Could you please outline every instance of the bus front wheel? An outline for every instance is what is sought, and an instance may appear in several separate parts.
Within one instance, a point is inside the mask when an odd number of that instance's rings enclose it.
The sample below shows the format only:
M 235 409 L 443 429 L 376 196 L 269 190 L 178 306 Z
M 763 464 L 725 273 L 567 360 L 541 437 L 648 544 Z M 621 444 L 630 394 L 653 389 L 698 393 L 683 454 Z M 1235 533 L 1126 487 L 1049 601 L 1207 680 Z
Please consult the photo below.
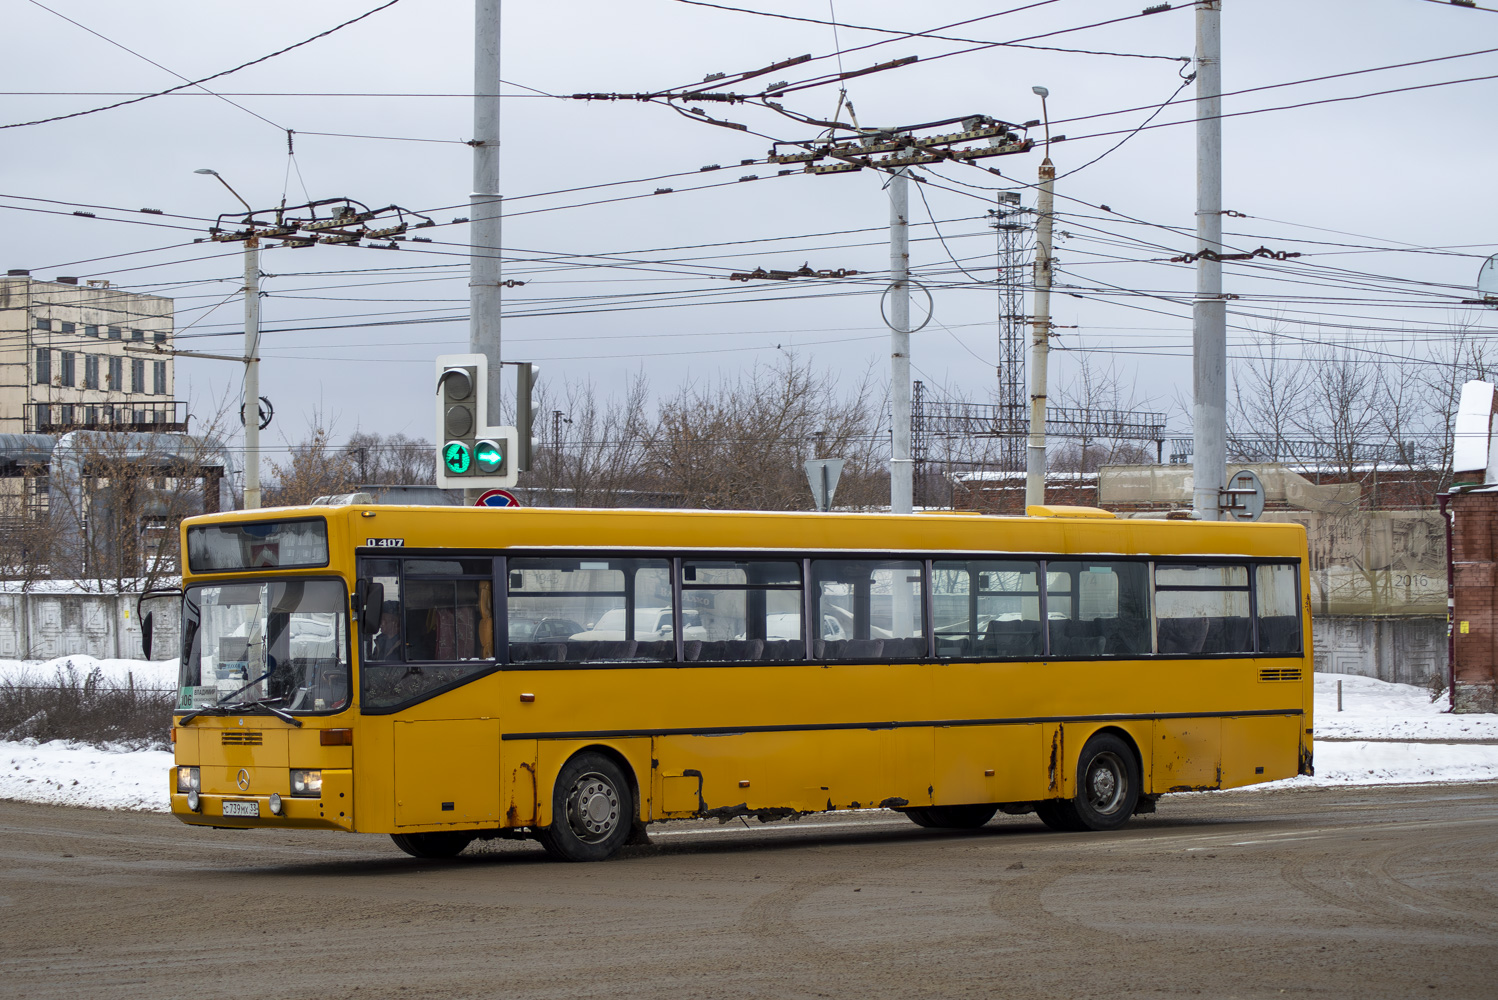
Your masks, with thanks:
M 1068 800 L 1050 800 L 1037 804 L 1037 815 L 1049 828 L 1068 831 L 1104 831 L 1121 827 L 1134 812 L 1140 795 L 1141 769 L 1133 752 L 1123 740 L 1111 733 L 1098 733 L 1087 741 L 1079 758 L 1076 795 Z
M 630 783 L 614 760 L 597 753 L 580 753 L 569 760 L 562 769 L 553 790 L 552 823 L 537 831 L 536 838 L 550 855 L 565 861 L 601 861 L 613 856 L 630 838 L 635 812 Z
M 445 859 L 454 857 L 460 853 L 471 843 L 475 836 L 472 832 L 453 831 L 447 832 L 401 834 L 391 834 L 391 840 L 404 852 L 413 857 L 423 859 Z
M 993 817 L 998 807 L 993 804 L 977 804 L 969 805 L 917 807 L 904 810 L 905 815 L 919 826 L 927 828 L 944 829 L 976 829 L 982 827 Z

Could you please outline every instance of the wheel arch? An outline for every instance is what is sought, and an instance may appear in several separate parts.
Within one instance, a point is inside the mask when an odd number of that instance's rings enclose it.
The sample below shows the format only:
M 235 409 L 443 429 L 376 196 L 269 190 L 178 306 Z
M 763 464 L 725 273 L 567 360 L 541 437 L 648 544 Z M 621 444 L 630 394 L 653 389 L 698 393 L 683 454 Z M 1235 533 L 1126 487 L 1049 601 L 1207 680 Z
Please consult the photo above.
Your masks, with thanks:
M 1103 734 L 1111 735 L 1122 740 L 1131 752 L 1139 772 L 1141 794 L 1147 794 L 1150 786 L 1150 768 L 1139 737 L 1127 727 L 1115 724 L 1105 724 L 1089 730 L 1079 739 L 1073 741 L 1069 726 L 1066 737 L 1066 763 L 1062 798 L 1068 798 L 1076 792 L 1077 770 L 1080 766 L 1082 753 L 1088 742 L 1098 735 Z M 1145 733 L 1150 732 L 1147 721 Z
M 581 753 L 598 753 L 616 764 L 622 771 L 634 798 L 634 825 L 641 824 L 648 808 L 646 800 L 649 788 L 641 788 L 640 774 L 650 757 L 650 740 L 628 739 L 621 744 L 592 741 L 543 741 L 538 748 L 537 825 L 545 825 L 551 822 L 552 803 L 557 781 L 566 763 Z
M 627 755 L 617 747 L 602 743 L 590 743 L 575 748 L 565 759 L 570 760 L 579 754 L 589 752 L 597 753 L 609 759 L 619 766 L 630 785 L 634 810 L 633 823 L 641 823 L 645 805 L 636 768 Z

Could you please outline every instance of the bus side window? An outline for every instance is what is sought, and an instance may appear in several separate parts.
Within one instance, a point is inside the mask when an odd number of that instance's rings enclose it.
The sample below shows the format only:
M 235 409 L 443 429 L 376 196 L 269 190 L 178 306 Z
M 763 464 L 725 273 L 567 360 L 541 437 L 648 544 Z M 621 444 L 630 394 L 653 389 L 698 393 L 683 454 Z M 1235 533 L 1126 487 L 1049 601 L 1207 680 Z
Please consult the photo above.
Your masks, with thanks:
M 682 562 L 682 600 L 686 659 L 705 662 L 772 661 L 805 660 L 801 610 L 802 593 L 800 564 L 792 561 L 687 559 Z
M 387 585 L 381 627 L 366 653 L 361 701 L 370 708 L 387 708 L 409 704 L 488 672 L 494 667 L 492 559 L 430 558 L 413 557 L 388 563 L 400 566 L 398 575 L 374 577 Z
M 1256 595 L 1258 622 L 1258 649 L 1261 653 L 1291 655 L 1298 655 L 1302 652 L 1301 641 L 1301 617 L 1297 594 L 1299 578 L 1298 566 L 1291 564 L 1262 564 L 1256 567 Z
M 1248 568 L 1244 565 L 1222 564 L 1194 564 L 1159 562 L 1155 570 L 1156 610 L 1159 650 L 1163 654 L 1197 653 L 1202 654 L 1247 653 L 1253 650 L 1253 630 L 1250 615 Z
M 510 662 L 590 662 L 669 661 L 675 659 L 675 623 L 673 617 L 669 560 L 585 556 L 560 558 L 509 558 L 507 642 Z M 684 616 L 684 640 L 700 639 L 702 630 L 695 613 Z
M 937 656 L 953 658 L 1033 658 L 1042 655 L 1042 633 L 1039 615 L 1038 562 L 1031 560 L 973 560 L 961 562 L 934 561 L 932 582 Z
M 819 660 L 899 661 L 927 657 L 922 565 L 919 561 L 869 560 L 813 560 L 812 569 L 820 630 L 813 638 L 813 656 Z
M 1125 657 L 1145 655 L 1151 651 L 1148 570 L 1144 562 L 1082 560 L 1070 561 L 1047 561 L 1047 594 L 1049 654 L 1057 658 L 1102 656 Z

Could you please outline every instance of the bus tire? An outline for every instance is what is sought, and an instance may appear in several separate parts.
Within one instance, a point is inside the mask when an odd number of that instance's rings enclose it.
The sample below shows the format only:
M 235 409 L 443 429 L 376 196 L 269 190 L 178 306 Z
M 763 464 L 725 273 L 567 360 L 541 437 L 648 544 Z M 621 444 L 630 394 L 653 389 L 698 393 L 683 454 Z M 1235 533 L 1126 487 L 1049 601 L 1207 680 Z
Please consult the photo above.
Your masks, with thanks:
M 1124 740 L 1110 733 L 1098 733 L 1086 742 L 1078 763 L 1076 795 L 1067 804 L 1079 825 L 1078 829 L 1101 831 L 1115 829 L 1123 825 L 1133 815 L 1141 790 L 1141 768 L 1132 750 Z
M 993 816 L 999 807 L 995 804 L 973 804 L 969 805 L 919 807 L 904 810 L 905 815 L 918 825 L 925 828 L 944 829 L 976 829 L 985 825 Z
M 467 831 L 442 832 L 402 834 L 391 834 L 391 838 L 397 847 L 410 856 L 421 859 L 449 859 L 461 853 L 475 838 L 475 834 Z
M 635 818 L 634 802 L 630 784 L 617 763 L 602 754 L 586 752 L 573 756 L 562 768 L 553 790 L 552 823 L 536 831 L 536 838 L 549 854 L 558 859 L 575 862 L 604 860 L 616 854 L 630 838 Z

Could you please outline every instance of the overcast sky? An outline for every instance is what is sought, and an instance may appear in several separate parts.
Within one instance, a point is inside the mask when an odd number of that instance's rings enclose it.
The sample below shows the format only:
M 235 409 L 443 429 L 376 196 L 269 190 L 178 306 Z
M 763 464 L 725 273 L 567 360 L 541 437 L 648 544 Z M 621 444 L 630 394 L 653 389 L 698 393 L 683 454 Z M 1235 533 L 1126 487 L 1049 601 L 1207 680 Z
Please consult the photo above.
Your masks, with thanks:
M 844 71 L 918 54 L 917 64 L 846 82 L 860 124 L 895 127 L 979 113 L 1019 123 L 1041 116 L 1032 85 L 1048 86 L 1055 131 L 1075 137 L 1052 148 L 1061 175 L 1104 153 L 1181 87 L 1182 62 L 1194 49 L 1191 6 L 1082 30 L 1068 30 L 1141 13 L 1146 0 L 1059 0 L 950 29 L 954 37 L 1001 42 L 1047 34 L 1031 44 L 1129 54 L 1105 55 L 997 47 L 935 59 L 974 45 L 778 19 L 666 0 L 509 3 L 503 17 L 503 175 L 506 275 L 527 283 L 506 293 L 505 359 L 541 361 L 547 382 L 591 382 L 600 396 L 619 393 L 629 373 L 646 372 L 657 394 L 773 362 L 786 349 L 857 379 L 888 370 L 888 337 L 878 312 L 889 205 L 877 173 L 782 177 L 761 163 L 770 140 L 809 140 L 817 130 L 758 107 L 708 105 L 710 114 L 749 126 L 745 133 L 695 122 L 660 104 L 558 100 L 534 94 L 656 91 L 797 56 L 885 43 L 841 56 Z M 404 0 L 340 32 L 207 85 L 228 100 L 186 91 L 91 115 L 2 131 L 5 267 L 90 277 L 176 298 L 180 347 L 235 353 L 243 344 L 238 245 L 192 242 L 216 215 L 239 206 L 201 167 L 215 168 L 256 208 L 336 196 L 430 212 L 441 225 L 401 252 L 341 247 L 266 251 L 262 388 L 278 411 L 267 445 L 300 438 L 319 410 L 340 439 L 357 429 L 430 436 L 432 356 L 467 349 L 466 225 L 470 172 L 473 4 L 456 0 Z M 1438 336 L 1459 321 L 1494 322 L 1459 306 L 1498 237 L 1492 186 L 1498 81 L 1487 80 L 1225 119 L 1224 206 L 1247 216 L 1226 220 L 1229 245 L 1304 253 L 1298 260 L 1227 267 L 1233 324 L 1331 343 Z M 1194 249 L 1194 126 L 1148 128 L 1058 186 L 1058 347 L 1052 371 L 1064 385 L 1083 356 L 1123 372 L 1139 407 L 1174 411 L 1173 429 L 1189 434 L 1176 402 L 1189 399 L 1189 304 L 1110 291 L 1115 287 L 1175 297 L 1194 286 L 1193 271 L 1164 259 Z M 377 0 L 224 4 L 163 0 L 9 0 L 3 125 L 74 112 L 172 86 L 255 59 L 378 6 Z M 1227 92 L 1498 47 L 1498 14 L 1418 0 L 1224 0 L 1223 79 Z M 912 190 L 912 264 L 932 292 L 934 320 L 913 338 L 916 375 L 952 397 L 987 402 L 995 388 L 995 238 L 984 217 L 999 188 L 1018 187 L 1030 206 L 1039 151 L 981 161 L 1004 174 L 946 164 Z M 1226 97 L 1229 114 L 1498 73 L 1492 53 Z M 925 31 L 1023 4 L 729 1 L 729 6 L 905 31 Z M 179 361 L 177 394 L 205 413 L 239 390 L 240 370 L 226 362 Z M 874 272 L 872 278 L 789 284 L 728 282 L 730 272 L 801 266 Z M 785 108 L 821 119 L 835 113 L 837 84 L 787 95 Z M 831 57 L 760 80 L 802 80 L 837 71 Z M 96 210 L 93 220 L 70 214 L 80 205 L 160 209 L 189 219 Z M 1189 121 L 1190 102 L 1164 109 L 1153 124 Z

